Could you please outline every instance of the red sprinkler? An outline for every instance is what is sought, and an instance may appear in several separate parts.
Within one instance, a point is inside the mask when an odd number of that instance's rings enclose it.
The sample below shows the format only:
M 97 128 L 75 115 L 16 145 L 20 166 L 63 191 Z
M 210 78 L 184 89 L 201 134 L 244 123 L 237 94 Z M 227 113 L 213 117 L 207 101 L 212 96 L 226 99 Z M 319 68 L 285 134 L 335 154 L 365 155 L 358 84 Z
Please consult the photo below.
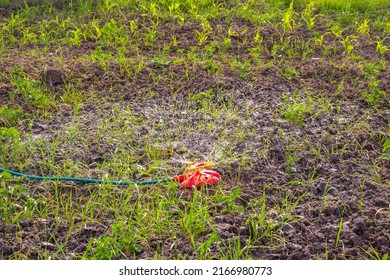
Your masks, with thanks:
M 174 182 L 180 182 L 182 188 L 201 187 L 208 185 L 215 184 L 219 182 L 221 175 L 217 172 L 205 168 L 212 168 L 216 166 L 211 162 L 204 162 L 200 163 L 196 162 L 191 162 L 185 170 L 185 173 L 180 175 L 174 176 Z

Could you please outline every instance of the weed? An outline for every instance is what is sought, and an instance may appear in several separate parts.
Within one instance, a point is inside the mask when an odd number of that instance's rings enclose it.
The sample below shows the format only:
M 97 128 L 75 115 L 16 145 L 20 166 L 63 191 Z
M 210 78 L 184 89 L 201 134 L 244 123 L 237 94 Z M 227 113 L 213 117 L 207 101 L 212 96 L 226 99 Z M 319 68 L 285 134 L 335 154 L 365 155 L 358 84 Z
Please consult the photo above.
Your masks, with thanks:
M 370 20 L 369 19 L 365 19 L 358 25 L 357 32 L 364 36 L 369 36 L 370 29 L 370 25 L 369 24 Z
M 383 144 L 382 153 L 381 158 L 388 159 L 390 159 L 390 139 L 386 139 Z
M 370 105 L 374 107 L 378 106 L 379 105 L 383 102 L 383 97 L 387 96 L 386 95 L 386 92 L 382 90 L 379 89 L 380 83 L 381 82 L 376 80 L 369 83 L 370 91 L 371 92 L 363 92 L 361 95 L 366 102 Z
M 202 46 L 207 39 L 208 39 L 208 35 L 207 32 L 203 31 L 203 30 L 201 31 L 195 30 L 196 36 L 196 40 L 199 46 Z
M 370 251 L 363 248 L 361 248 L 367 255 L 370 258 L 368 259 L 377 260 L 388 260 L 389 257 L 388 253 L 387 253 L 382 256 L 380 256 L 373 246 L 371 245 L 373 244 L 369 244 L 370 246 Z
M 2 105 L 4 106 L 0 107 L 0 121 L 3 121 L 6 127 L 9 127 L 16 126 L 23 117 L 25 114 L 22 109 L 11 109 L 6 105 Z
M 356 36 L 352 35 L 350 35 L 342 39 L 342 41 L 344 48 L 345 52 L 347 56 L 351 54 L 354 49 L 354 45 L 353 44 L 356 40 Z
M 383 61 L 378 61 L 380 62 L 369 62 L 364 64 L 363 67 L 363 74 L 371 81 L 376 80 L 381 71 L 384 70 L 385 66 Z
M 361 211 L 363 208 L 364 204 L 363 204 L 364 188 L 366 182 L 366 178 L 364 178 L 360 185 L 360 190 L 359 205 L 359 210 Z
M 282 25 L 284 32 L 284 33 L 288 33 L 292 31 L 294 29 L 295 23 L 294 19 L 293 18 L 295 13 L 294 12 L 293 6 L 294 1 L 291 1 L 289 7 L 285 13 L 283 14 Z
M 213 254 L 211 251 L 212 246 L 222 243 L 222 241 L 220 237 L 215 229 L 213 229 L 213 230 L 209 237 L 197 247 L 196 252 L 198 255 L 199 256 L 198 259 L 203 260 L 208 259 L 213 256 L 211 255 Z
M 307 115 L 312 113 L 312 109 L 314 105 L 314 103 L 310 96 L 307 96 L 306 100 L 302 102 L 299 102 L 299 93 L 295 91 L 296 92 L 293 92 L 291 96 L 286 94 L 283 99 L 284 99 L 284 103 L 282 108 L 281 111 L 281 116 L 289 121 L 298 125 L 303 125 L 304 120 Z
M 12 84 L 17 88 L 9 94 L 11 98 L 14 98 L 16 94 L 21 94 L 27 102 L 31 103 L 34 106 L 41 109 L 50 107 L 52 104 L 51 98 L 48 91 L 43 88 L 39 80 L 31 79 L 31 80 L 23 73 L 23 69 L 13 68 L 11 71 L 10 79 Z
M 308 29 L 311 30 L 314 28 L 315 22 L 318 15 L 316 15 L 314 14 L 315 10 L 315 5 L 314 1 L 311 0 L 307 5 L 305 9 L 302 11 L 301 16 L 301 17 L 304 21 L 305 22 Z
M 281 76 L 288 78 L 286 79 L 293 80 L 291 79 L 296 78 L 300 76 L 300 74 L 296 69 L 286 68 L 281 74 L 283 75 Z
M 335 243 L 335 247 L 337 248 L 339 244 L 341 236 L 343 225 L 343 217 L 341 217 L 340 220 L 337 233 Z
M 31 218 L 39 205 L 45 202 L 44 198 L 35 199 L 28 194 L 26 187 L 19 185 L 8 185 L 5 180 L 9 180 L 13 178 L 11 176 L 8 172 L 3 172 L 0 176 L 0 220 L 6 223 L 16 224 L 19 220 L 24 218 L 27 219 Z
M 376 51 L 380 53 L 379 54 L 383 56 L 385 53 L 389 51 L 389 47 L 384 44 L 384 40 L 387 38 L 381 39 L 377 38 L 376 45 Z
M 204 233 L 209 226 L 210 222 L 210 216 L 207 205 L 205 205 L 204 200 L 201 193 L 195 192 L 192 201 L 187 204 L 187 208 L 185 212 L 183 212 L 179 221 L 182 229 L 189 237 L 191 242 L 194 247 L 196 246 L 195 241 L 195 237 L 200 234 Z
M 236 188 L 238 189 L 233 190 L 231 194 L 227 195 L 219 195 L 216 199 L 217 202 L 222 206 L 223 206 L 224 210 L 222 210 L 222 214 L 224 212 L 230 212 L 228 213 L 235 212 L 242 213 L 244 212 L 244 208 L 241 206 L 237 206 L 235 203 L 241 192 L 241 188 Z
M 1 136 L 0 140 L 0 144 L 3 146 L 8 146 L 8 144 L 12 145 L 16 145 L 19 143 L 20 139 L 20 134 L 18 130 L 13 127 L 8 128 L 4 127 L 0 127 L 0 136 Z
M 241 78 L 246 78 L 248 74 L 248 70 L 250 66 L 251 62 L 249 59 L 248 59 L 243 62 L 240 62 L 242 61 L 235 59 L 237 60 L 235 60 L 231 62 L 231 66 L 233 70 L 238 72 Z
M 272 238 L 273 234 L 273 229 L 274 225 L 273 221 L 266 221 L 267 208 L 266 207 L 266 201 L 265 197 L 262 197 L 257 200 L 250 201 L 250 206 L 255 207 L 259 210 L 255 214 L 248 218 L 246 222 L 249 225 L 251 234 L 251 242 L 254 243 L 264 238 Z

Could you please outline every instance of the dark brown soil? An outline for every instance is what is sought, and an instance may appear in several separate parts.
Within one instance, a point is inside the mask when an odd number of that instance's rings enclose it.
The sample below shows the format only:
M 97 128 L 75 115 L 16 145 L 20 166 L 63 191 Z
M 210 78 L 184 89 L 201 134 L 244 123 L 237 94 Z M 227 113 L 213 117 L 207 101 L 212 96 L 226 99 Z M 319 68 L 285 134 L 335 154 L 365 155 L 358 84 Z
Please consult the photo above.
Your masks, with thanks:
M 63 67 L 56 62 L 56 57 L 48 55 L 41 64 L 26 57 L 21 50 L 9 50 L 13 53 L 2 58 L 1 68 L 7 71 L 16 66 L 23 66 L 28 74 L 40 80 L 60 97 L 66 82 L 81 80 L 83 89 L 88 92 L 93 88 L 97 98 L 105 98 L 106 104 L 85 104 L 81 109 L 83 131 L 92 133 L 100 112 L 122 107 L 130 108 L 136 114 L 163 121 L 174 131 L 176 124 L 195 123 L 203 116 L 184 114 L 195 105 L 187 100 L 188 95 L 212 89 L 215 97 L 214 103 L 221 108 L 230 101 L 240 118 L 246 120 L 227 129 L 239 128 L 244 132 L 255 131 L 242 139 L 232 141 L 232 154 L 237 155 L 247 154 L 248 162 L 243 165 L 233 161 L 222 164 L 219 170 L 223 175 L 223 188 L 234 186 L 238 175 L 242 191 L 235 203 L 246 208 L 250 200 L 266 195 L 270 208 L 282 204 L 287 195 L 293 201 L 303 197 L 291 212 L 300 218 L 279 228 L 280 239 L 274 247 L 265 244 L 249 251 L 248 256 L 255 259 L 361 259 L 368 258 L 364 250 L 372 252 L 372 247 L 381 256 L 390 252 L 390 164 L 388 158 L 383 158 L 381 136 L 387 137 L 390 114 L 388 105 L 390 68 L 381 69 L 382 89 L 388 93 L 384 103 L 375 110 L 361 98 L 360 93 L 368 88 L 368 83 L 356 63 L 345 59 L 341 49 L 333 59 L 321 59 L 319 48 L 306 59 L 277 60 L 271 67 L 265 64 L 273 59 L 267 51 L 262 59 L 264 64 L 244 77 L 225 65 L 220 75 L 214 75 L 202 64 L 149 65 L 140 72 L 135 82 L 120 73 L 119 66 L 114 63 L 104 72 L 99 66 L 74 59 L 95 50 L 94 42 L 85 42 L 78 48 L 65 50 Z M 90 239 L 105 235 L 114 221 L 110 213 L 101 213 L 103 224 L 89 223 L 77 219 L 73 220 L 37 219 L 21 221 L 18 226 L 0 221 L 0 258 L 7 259 L 19 252 L 33 259 L 41 258 L 48 252 L 54 258 L 71 258 L 84 253 Z M 317 103 L 322 98 L 330 98 L 342 82 L 343 88 L 332 100 L 334 105 L 327 114 L 318 111 L 318 107 L 306 117 L 302 126 L 291 123 L 281 118 L 279 113 L 284 94 L 308 89 Z M 161 155 L 174 167 L 181 168 L 183 157 L 198 157 L 199 161 L 208 160 L 210 155 L 216 159 L 214 139 L 225 128 L 216 126 L 214 133 L 201 132 L 181 139 L 172 152 Z M 248 214 L 214 213 L 212 218 L 217 234 L 228 243 L 239 239 L 243 248 L 253 231 L 246 223 Z M 168 236 L 159 236 L 143 245 L 136 258 L 152 258 L 158 250 L 167 258 L 178 255 L 198 258 L 187 236 L 179 236 L 174 248 Z M 158 46 L 174 34 L 181 43 L 180 48 L 186 50 L 197 44 L 193 35 L 198 26 L 192 25 L 177 26 L 168 22 L 160 27 L 165 33 L 155 44 L 155 48 L 145 46 L 144 51 L 150 54 L 159 52 Z M 31 133 L 47 138 L 64 124 L 72 122 L 73 107 L 65 105 L 53 111 L 52 120 L 36 120 Z M 95 164 L 110 159 L 110 152 L 117 148 L 111 143 L 97 143 L 90 142 L 86 153 L 72 155 L 74 159 L 88 165 L 92 174 Z M 237 32 L 243 36 L 234 40 L 228 55 L 240 55 L 241 60 L 250 59 L 248 53 L 238 47 L 244 38 L 251 37 L 256 30 L 251 24 L 236 19 Z M 32 110 L 20 96 L 10 100 L 9 94 L 14 88 L 6 81 L 0 84 L 0 102 L 12 108 L 23 108 L 26 113 Z M 377 55 L 373 45 L 357 48 L 355 53 L 373 60 Z M 74 197 L 88 196 L 88 189 L 79 189 L 77 184 L 70 184 L 71 188 L 60 189 L 65 194 L 73 193 Z M 279 31 L 263 28 L 260 33 L 271 48 Z M 282 75 L 287 60 L 289 68 L 299 70 L 299 77 L 287 77 Z M 54 196 L 42 183 L 33 195 Z M 306 30 L 297 30 L 290 36 L 304 40 L 309 36 Z M 34 174 L 45 171 L 44 167 L 30 165 L 24 171 Z M 193 190 L 178 189 L 177 196 L 191 199 Z M 215 30 L 228 28 L 216 20 L 212 25 Z M 290 152 L 296 160 L 291 166 L 287 161 Z M 342 227 L 337 247 L 336 243 L 341 218 Z M 258 155 L 267 147 L 268 155 Z M 205 232 L 203 238 L 211 235 L 211 230 Z M 220 250 L 214 244 L 210 250 Z M 65 248 L 59 248 L 59 244 L 66 244 Z M 37 161 L 41 155 L 33 155 Z M 63 160 L 59 152 L 58 161 Z M 154 96 L 145 95 L 152 91 Z M 365 38 L 360 38 L 363 46 Z M 43 70 L 42 64 L 49 66 Z M 22 125 L 26 130 L 28 123 Z

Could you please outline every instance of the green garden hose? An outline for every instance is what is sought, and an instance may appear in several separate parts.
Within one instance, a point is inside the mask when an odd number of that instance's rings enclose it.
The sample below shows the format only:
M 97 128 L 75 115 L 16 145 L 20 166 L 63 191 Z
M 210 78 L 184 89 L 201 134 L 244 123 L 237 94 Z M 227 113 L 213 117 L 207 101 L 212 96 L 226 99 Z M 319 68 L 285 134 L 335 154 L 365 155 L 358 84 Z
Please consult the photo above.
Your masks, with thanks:
M 118 181 L 109 181 L 94 179 L 85 178 L 63 177 L 47 177 L 25 174 L 6 169 L 0 167 L 0 173 L 5 171 L 12 175 L 20 177 L 22 177 L 30 179 L 44 181 L 71 181 L 87 183 L 99 184 L 103 184 L 122 185 L 120 186 L 127 185 L 148 185 L 174 181 L 174 178 L 165 178 L 157 180 L 141 181 L 132 182 Z
M 29 179 L 45 181 L 72 181 L 85 183 L 100 184 L 108 184 L 125 186 L 128 185 L 149 185 L 168 182 L 175 181 L 173 182 L 181 183 L 181 187 L 184 188 L 200 187 L 204 186 L 218 183 L 221 175 L 217 172 L 210 170 L 204 168 L 211 168 L 215 165 L 211 162 L 191 162 L 186 169 L 184 174 L 177 175 L 173 177 L 165 178 L 157 180 L 141 181 L 130 182 L 122 181 L 112 181 L 93 179 L 85 178 L 63 177 L 48 177 L 32 175 L 21 173 L 3 168 L 0 167 L 0 172 L 7 172 L 12 175 Z

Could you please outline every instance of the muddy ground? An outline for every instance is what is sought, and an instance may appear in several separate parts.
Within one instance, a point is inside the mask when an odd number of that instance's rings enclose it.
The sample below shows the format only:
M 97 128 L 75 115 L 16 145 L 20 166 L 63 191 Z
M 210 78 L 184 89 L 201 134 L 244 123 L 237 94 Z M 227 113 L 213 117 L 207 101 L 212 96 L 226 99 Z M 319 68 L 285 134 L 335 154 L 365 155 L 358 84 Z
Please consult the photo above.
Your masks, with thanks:
M 319 50 L 303 61 L 298 59 L 288 60 L 289 66 L 299 71 L 299 77 L 283 76 L 284 63 L 281 59 L 272 65 L 260 66 L 245 77 L 227 67 L 218 75 L 214 75 L 202 64 L 149 65 L 140 72 L 135 83 L 121 73 L 115 63 L 109 65 L 108 71 L 102 71 L 98 65 L 76 59 L 95 50 L 95 42 L 84 42 L 80 47 L 64 52 L 64 63 L 59 67 L 54 51 L 40 61 L 30 60 L 26 54 L 37 46 L 10 50 L 10 54 L 2 57 L 1 68 L 7 71 L 16 66 L 24 66 L 26 73 L 39 79 L 60 96 L 64 88 L 64 82 L 80 78 L 86 92 L 93 88 L 98 99 L 107 101 L 103 104 L 87 103 L 80 108 L 82 130 L 86 133 L 95 129 L 95 124 L 109 115 L 113 108 L 130 108 L 134 114 L 165 123 L 168 131 L 175 133 L 175 126 L 186 123 L 198 123 L 205 115 L 189 114 L 197 105 L 188 101 L 188 95 L 212 89 L 215 99 L 211 101 L 221 108 L 229 102 L 239 117 L 228 128 L 218 127 L 218 123 L 226 123 L 229 117 L 221 114 L 220 120 L 214 120 L 215 129 L 210 133 L 200 130 L 198 134 L 177 137 L 181 140 L 174 144 L 173 152 L 161 155 L 173 166 L 180 168 L 184 159 L 197 157 L 199 161 L 212 159 L 223 162 L 218 170 L 223 174 L 223 188 L 235 186 L 238 176 L 242 192 L 235 203 L 246 208 L 250 200 L 266 195 L 271 207 L 282 203 L 287 194 L 293 201 L 304 195 L 292 211 L 299 219 L 278 229 L 281 238 L 247 252 L 250 257 L 256 259 L 361 259 L 370 258 L 363 250 L 371 252 L 373 247 L 380 256 L 390 252 L 390 218 L 389 213 L 390 191 L 390 159 L 382 157 L 382 139 L 387 135 L 389 125 L 390 65 L 381 71 L 382 89 L 388 93 L 384 103 L 377 108 L 372 108 L 361 98 L 360 93 L 368 88 L 368 83 L 355 63 L 346 60 L 340 49 L 331 60 L 321 59 Z M 77 227 L 78 220 L 73 221 L 74 231 L 67 237 L 71 222 L 37 218 L 12 225 L 0 220 L 0 258 L 7 259 L 19 252 L 32 259 L 39 258 L 47 251 L 54 258 L 64 258 L 51 236 L 55 236 L 59 244 L 67 238 L 66 248 L 61 248 L 67 259 L 84 253 L 90 238 L 97 238 L 106 233 L 113 221 L 108 212 L 103 224 L 91 223 L 81 228 Z M 297 90 L 304 100 L 304 89 L 309 90 L 316 105 L 322 97 L 329 100 L 343 81 L 343 87 L 340 93 L 332 98 L 332 105 L 328 113 L 319 113 L 319 104 L 304 120 L 303 125 L 294 124 L 282 118 L 279 113 L 285 94 Z M 248 217 L 245 213 L 238 214 L 214 212 L 212 219 L 218 234 L 226 241 L 239 239 L 243 248 L 253 230 L 245 222 Z M 136 254 L 137 259 L 152 258 L 163 247 L 163 256 L 169 258 L 180 255 L 190 259 L 198 257 L 189 240 L 183 235 L 172 248 L 169 238 L 157 237 Z M 49 137 L 73 122 L 73 107 L 64 104 L 55 110 L 50 120 L 36 120 L 31 132 L 39 137 Z M 232 153 L 238 157 L 246 155 L 248 163 L 242 164 L 233 160 L 224 162 L 219 156 L 215 140 L 225 129 L 240 130 L 248 134 L 242 139 L 234 139 L 231 146 Z M 158 52 L 158 45 L 174 34 L 185 50 L 196 44 L 193 38 L 195 26 L 187 25 L 180 27 L 168 24 L 161 27 L 165 34 L 154 47 L 145 47 L 145 53 Z M 83 154 L 75 153 L 73 160 L 87 164 L 93 172 L 94 164 L 110 159 L 110 151 L 116 150 L 115 144 L 102 142 L 97 150 L 92 142 L 88 144 L 89 151 Z M 12 108 L 21 108 L 26 112 L 34 110 L 20 96 L 10 100 L 9 94 L 14 88 L 4 81 L 0 86 L 0 102 Z M 357 54 L 368 58 L 377 56 L 374 46 L 356 48 Z M 30 191 L 37 196 L 49 196 L 52 191 L 45 189 L 45 183 L 39 183 L 37 189 Z M 261 34 L 271 47 L 276 30 L 263 29 Z M 31 164 L 24 170 L 32 174 L 46 170 Z M 237 32 L 246 27 L 250 30 L 253 26 L 246 22 L 236 21 Z M 193 190 L 178 190 L 176 195 L 191 198 Z M 292 35 L 303 40 L 308 36 L 305 30 L 298 30 Z M 236 50 L 234 43 L 229 55 L 246 55 L 243 49 Z M 342 229 L 338 247 L 335 244 L 342 216 Z M 80 188 L 74 194 L 88 196 L 88 189 Z M 212 27 L 224 29 L 224 23 L 214 21 Z M 263 62 L 272 61 L 268 51 L 261 58 Z M 293 153 L 295 161 L 292 165 L 287 160 L 289 153 Z M 148 130 L 159 135 L 152 127 L 144 127 L 146 134 Z M 23 122 L 18 130 L 27 129 L 27 122 Z M 151 90 L 156 94 L 144 98 Z M 204 232 L 204 236 L 211 235 L 211 230 Z M 42 155 L 31 156 L 38 161 Z M 331 72 L 334 82 L 328 82 Z M 59 150 L 58 161 L 63 159 Z M 52 77 L 42 76 L 42 72 Z

